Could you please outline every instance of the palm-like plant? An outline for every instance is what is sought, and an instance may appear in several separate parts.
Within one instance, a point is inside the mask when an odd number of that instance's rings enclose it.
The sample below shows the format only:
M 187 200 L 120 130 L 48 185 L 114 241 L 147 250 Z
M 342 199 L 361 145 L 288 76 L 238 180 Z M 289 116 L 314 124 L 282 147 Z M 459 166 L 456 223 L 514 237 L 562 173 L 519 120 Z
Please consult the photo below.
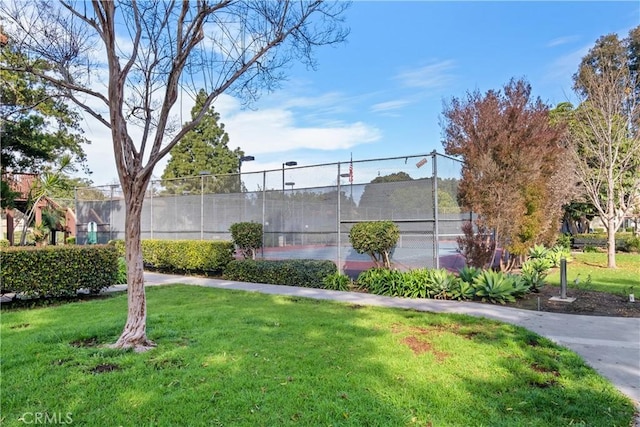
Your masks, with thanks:
M 72 166 L 72 159 L 70 155 L 66 155 L 61 157 L 58 168 L 52 171 L 47 171 L 41 174 L 38 180 L 35 180 L 27 196 L 27 212 L 24 218 L 23 227 L 21 238 L 20 245 L 24 246 L 26 243 L 27 229 L 34 219 L 37 207 L 41 200 L 63 185 L 63 179 L 64 172 Z

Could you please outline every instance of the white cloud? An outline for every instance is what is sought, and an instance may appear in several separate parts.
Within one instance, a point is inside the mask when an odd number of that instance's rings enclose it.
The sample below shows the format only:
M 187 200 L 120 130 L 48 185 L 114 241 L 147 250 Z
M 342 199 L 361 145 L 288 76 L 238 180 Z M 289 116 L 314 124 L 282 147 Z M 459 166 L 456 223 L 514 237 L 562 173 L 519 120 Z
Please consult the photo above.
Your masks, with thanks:
M 318 126 L 308 127 L 297 125 L 292 111 L 285 109 L 271 108 L 257 111 L 241 111 L 232 115 L 223 116 L 223 121 L 231 139 L 232 147 L 239 146 L 246 152 L 253 154 L 281 152 L 299 149 L 332 150 L 341 149 L 347 149 L 359 144 L 374 142 L 380 139 L 381 135 L 378 129 L 361 122 L 345 123 L 330 123 L 326 126 Z
M 375 113 L 386 113 L 394 111 L 402 108 L 412 103 L 410 100 L 402 99 L 398 100 L 388 101 L 379 103 L 372 105 L 370 110 Z
M 258 110 L 243 110 L 239 101 L 231 96 L 222 94 L 214 103 L 215 110 L 220 113 L 222 122 L 230 136 L 230 149 L 240 147 L 249 155 L 269 154 L 307 149 L 328 151 L 352 148 L 357 145 L 370 143 L 380 140 L 382 136 L 380 129 L 360 121 L 347 122 L 340 120 L 329 120 L 309 126 L 298 122 L 301 115 L 293 111 L 292 105 L 313 104 L 305 99 L 291 99 L 278 107 L 265 108 Z M 85 148 L 87 154 L 89 167 L 94 173 L 91 178 L 96 185 L 112 183 L 117 178 L 110 131 L 88 116 L 84 126 L 87 136 L 93 143 Z M 178 103 L 183 113 L 183 120 L 189 118 L 193 100 L 185 95 L 182 103 Z M 154 176 L 160 176 L 168 159 L 168 156 L 156 166 Z M 318 98 L 326 100 L 331 99 L 334 95 L 328 94 Z M 325 102 L 318 105 L 321 110 L 331 103 Z M 266 166 L 261 163 L 261 169 Z
M 427 89 L 432 89 L 441 88 L 450 83 L 452 79 L 451 72 L 455 65 L 454 60 L 446 60 L 431 64 L 412 70 L 399 73 L 395 78 L 396 79 L 401 81 L 403 85 L 414 88 Z
M 580 37 L 573 35 L 575 36 L 568 36 L 556 38 L 552 40 L 547 43 L 547 47 L 554 47 L 566 44 L 571 43 L 578 40 L 579 38 Z

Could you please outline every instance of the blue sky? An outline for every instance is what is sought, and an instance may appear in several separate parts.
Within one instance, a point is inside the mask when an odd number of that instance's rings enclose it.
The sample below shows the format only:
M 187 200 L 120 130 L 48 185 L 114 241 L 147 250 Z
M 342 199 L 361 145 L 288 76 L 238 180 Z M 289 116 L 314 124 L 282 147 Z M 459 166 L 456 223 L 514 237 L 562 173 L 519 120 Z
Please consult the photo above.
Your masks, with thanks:
M 611 33 L 626 37 L 630 29 L 640 24 L 640 2 L 499 2 L 355 1 L 347 13 L 346 23 L 352 29 L 347 42 L 336 46 L 321 47 L 316 52 L 317 70 L 310 70 L 295 64 L 288 72 L 288 78 L 276 92 L 264 93 L 251 110 L 241 108 L 240 103 L 229 96 L 221 96 L 215 105 L 229 134 L 231 148 L 239 147 L 257 160 L 243 164 L 243 172 L 280 168 L 283 161 L 295 160 L 300 165 L 348 161 L 352 152 L 354 160 L 442 151 L 440 118 L 444 100 L 465 96 L 467 91 L 499 89 L 512 78 L 524 78 L 530 82 L 534 96 L 551 105 L 566 101 L 574 101 L 571 79 L 581 59 L 600 36 Z M 95 141 L 87 150 L 94 184 L 114 183 L 117 177 L 110 145 L 95 127 L 87 125 L 87 136 Z M 164 162 L 156 167 L 154 176 L 160 177 L 164 168 Z

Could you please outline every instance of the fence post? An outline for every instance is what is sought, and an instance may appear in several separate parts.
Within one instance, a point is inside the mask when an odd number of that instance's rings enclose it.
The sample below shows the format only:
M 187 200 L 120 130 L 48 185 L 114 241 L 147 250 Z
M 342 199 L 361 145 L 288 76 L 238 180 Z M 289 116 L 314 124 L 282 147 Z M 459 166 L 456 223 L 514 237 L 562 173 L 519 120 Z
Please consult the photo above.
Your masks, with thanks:
M 114 191 L 115 185 L 111 185 L 110 188 L 110 201 L 109 222 L 109 241 L 113 240 L 112 239 L 112 235 L 113 223 L 112 224 L 113 218 L 113 207 Z
M 436 269 L 440 268 L 439 257 L 439 224 L 438 201 L 438 188 L 437 159 L 437 152 L 434 150 L 432 153 L 432 157 L 433 179 L 432 183 L 433 189 L 433 196 L 434 222 L 434 238 L 433 242 L 434 260 L 434 265 Z
M 341 199 L 340 195 L 341 187 L 341 165 L 338 161 L 337 168 L 337 229 L 337 259 L 336 264 L 339 273 L 342 273 L 341 262 Z
M 150 203 L 150 239 L 153 239 L 153 195 L 154 189 L 153 184 L 153 180 L 149 183 L 151 184 Z
M 204 175 L 201 171 L 200 175 L 201 179 L 201 198 L 200 203 L 201 201 L 200 212 L 201 217 L 200 220 L 200 240 L 204 240 Z
M 75 225 L 75 232 L 76 244 L 80 244 L 78 237 L 78 227 L 79 213 L 78 192 L 78 187 L 74 187 L 74 205 L 76 218 Z M 13 245 L 13 241 L 12 240 L 11 245 Z M 66 240 L 65 243 L 66 245 Z
M 263 171 L 262 201 L 262 241 L 261 256 L 263 260 L 264 258 L 265 236 L 266 222 L 266 218 L 265 220 L 266 214 L 266 171 Z

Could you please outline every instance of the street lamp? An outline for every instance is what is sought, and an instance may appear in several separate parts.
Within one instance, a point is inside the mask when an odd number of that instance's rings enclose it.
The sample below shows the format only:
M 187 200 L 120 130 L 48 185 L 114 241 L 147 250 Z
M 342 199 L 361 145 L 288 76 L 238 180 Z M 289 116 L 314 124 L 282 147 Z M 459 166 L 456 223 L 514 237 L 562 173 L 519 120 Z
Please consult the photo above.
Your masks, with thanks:
M 243 161 L 244 162 L 250 161 L 254 161 L 255 160 L 255 156 L 241 156 L 239 159 L 239 170 L 238 174 L 239 178 L 239 191 L 242 192 L 241 169 Z
M 284 207 L 285 193 L 284 194 L 285 188 L 285 166 L 290 167 L 297 165 L 297 161 L 287 161 L 282 164 L 282 201 L 280 210 L 281 212 L 281 224 L 283 236 L 282 235 L 283 242 L 283 246 L 287 245 L 286 244 L 286 238 L 284 222 L 285 223 Z
M 285 185 L 285 177 L 284 173 L 285 169 L 285 166 L 290 167 L 298 165 L 296 161 L 288 161 L 282 164 L 282 189 L 284 193 Z

